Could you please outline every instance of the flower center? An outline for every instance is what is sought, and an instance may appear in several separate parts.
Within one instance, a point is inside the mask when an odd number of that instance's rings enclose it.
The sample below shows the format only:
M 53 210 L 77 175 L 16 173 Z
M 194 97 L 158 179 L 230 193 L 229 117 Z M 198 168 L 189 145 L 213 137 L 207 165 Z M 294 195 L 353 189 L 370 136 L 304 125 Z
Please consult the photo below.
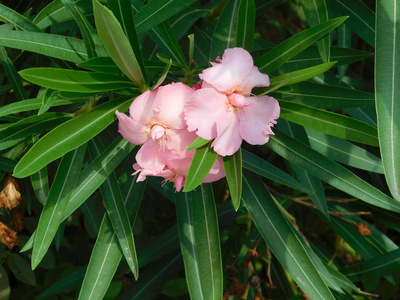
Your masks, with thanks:
M 156 124 L 152 126 L 150 134 L 153 140 L 156 141 L 161 138 L 165 135 L 166 129 L 164 126 L 157 124 Z
M 248 106 L 249 105 L 249 101 L 246 98 L 246 97 L 240 94 L 234 93 L 227 95 L 230 106 L 231 105 L 238 108 L 244 108 Z

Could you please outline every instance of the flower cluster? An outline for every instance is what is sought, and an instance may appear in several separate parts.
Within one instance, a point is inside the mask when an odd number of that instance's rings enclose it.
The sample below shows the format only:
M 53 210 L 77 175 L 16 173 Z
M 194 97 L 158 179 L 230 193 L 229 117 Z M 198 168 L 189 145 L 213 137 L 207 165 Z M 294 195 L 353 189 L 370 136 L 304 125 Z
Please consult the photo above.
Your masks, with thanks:
M 214 139 L 211 145 L 216 153 L 222 156 L 231 155 L 238 151 L 243 140 L 251 144 L 265 144 L 273 133 L 270 128 L 275 124 L 280 112 L 279 104 L 274 98 L 267 96 L 257 97 L 251 94 L 251 90 L 255 87 L 265 87 L 269 85 L 269 77 L 259 72 L 258 68 L 254 66 L 252 57 L 247 51 L 241 48 L 232 48 L 225 51 L 222 59 L 217 58 L 217 63 L 212 63 L 212 67 L 205 69 L 200 75 L 201 83 L 192 89 L 182 83 L 173 83 L 159 87 L 152 91 L 146 91 L 134 100 L 129 109 L 129 117 L 121 112 L 116 112 L 119 122 L 119 131 L 124 138 L 135 145 L 142 145 L 136 156 L 136 162 L 133 166 L 136 171 L 134 174 L 139 173 L 138 181 L 142 181 L 148 176 L 160 176 L 174 183 L 178 192 L 184 185 L 190 164 L 195 150 L 185 150 L 198 136 L 208 140 Z M 222 159 L 218 158 L 203 182 L 210 182 L 218 180 L 225 176 Z

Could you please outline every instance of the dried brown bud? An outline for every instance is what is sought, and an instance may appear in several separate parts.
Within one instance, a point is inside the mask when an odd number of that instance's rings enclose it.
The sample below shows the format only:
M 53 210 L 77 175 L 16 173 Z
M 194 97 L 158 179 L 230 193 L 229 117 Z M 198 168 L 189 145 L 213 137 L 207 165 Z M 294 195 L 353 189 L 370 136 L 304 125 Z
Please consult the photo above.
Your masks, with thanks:
M 11 224 L 17 231 L 21 231 L 24 227 L 24 221 L 19 210 L 17 209 L 13 209 L 11 212 L 13 219 L 11 222 Z
M 16 181 L 9 173 L 5 179 L 4 187 L 2 191 L 0 193 L 0 207 L 4 207 L 11 210 L 12 209 L 18 206 L 22 199 L 19 191 L 19 187 L 17 182 Z
M 11 249 L 19 244 L 19 240 L 17 236 L 17 233 L 11 229 L 5 224 L 1 222 L 0 223 L 0 242 L 4 244 L 10 249 Z
M 372 232 L 367 225 L 368 224 L 362 223 L 361 222 L 356 225 L 357 230 L 364 236 L 368 236 L 372 234 Z

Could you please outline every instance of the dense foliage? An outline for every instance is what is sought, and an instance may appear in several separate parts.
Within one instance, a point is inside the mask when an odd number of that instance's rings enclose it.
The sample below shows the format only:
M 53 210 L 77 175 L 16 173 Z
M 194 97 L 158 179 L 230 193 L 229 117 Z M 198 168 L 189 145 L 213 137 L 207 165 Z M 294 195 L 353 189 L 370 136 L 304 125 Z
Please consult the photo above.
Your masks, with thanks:
M 84 0 L 10 1 L 0 3 L 0 176 L 2 183 L 0 202 L 0 299 L 308 299 L 394 299 L 399 295 L 400 127 L 399 71 L 400 9 L 395 0 L 284 0 Z M 118 132 L 117 111 L 126 114 L 133 100 L 145 92 L 177 81 L 194 88 L 202 77 L 201 73 L 233 46 L 249 51 L 260 72 L 269 76 L 271 85 L 253 88 L 252 98 L 279 100 L 280 116 L 266 145 L 251 145 L 245 142 L 234 155 L 218 156 L 207 139 L 198 138 L 191 145 L 195 152 L 181 192 L 176 192 L 173 183 L 151 176 L 140 182 L 133 166 L 139 148 L 126 140 Z M 217 159 L 224 167 L 227 177 L 211 183 L 201 183 Z

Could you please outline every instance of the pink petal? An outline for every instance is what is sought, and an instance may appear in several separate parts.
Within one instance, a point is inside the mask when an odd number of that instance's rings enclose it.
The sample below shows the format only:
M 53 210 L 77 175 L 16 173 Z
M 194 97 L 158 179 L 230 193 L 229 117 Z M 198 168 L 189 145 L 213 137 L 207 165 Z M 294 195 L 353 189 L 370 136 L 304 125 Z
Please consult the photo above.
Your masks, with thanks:
M 129 109 L 130 117 L 132 119 L 138 123 L 145 125 L 149 125 L 151 123 L 152 119 L 152 109 L 156 94 L 152 91 L 148 90 L 149 91 L 144 92 L 133 101 Z
M 148 140 L 149 136 L 147 132 L 147 127 L 142 124 L 135 121 L 124 114 L 117 111 L 116 110 L 116 114 L 118 118 L 119 122 L 119 132 L 123 137 L 123 138 L 132 143 L 136 145 L 142 144 Z
M 158 122 L 171 128 L 178 129 L 186 128 L 186 124 L 184 118 L 184 108 L 185 104 L 193 93 L 193 89 L 182 83 L 178 82 L 159 87 L 156 91 L 157 95 L 154 104 L 154 112 L 157 112 L 156 116 L 154 117 Z
M 211 145 L 218 154 L 222 156 L 231 155 L 235 153 L 239 149 L 242 142 L 242 139 L 239 133 L 239 118 L 238 113 L 235 109 L 221 116 L 217 124 L 217 136 Z
M 213 182 L 218 180 L 226 176 L 225 173 L 224 167 L 223 166 L 223 162 L 221 158 L 219 156 L 216 161 L 210 171 L 208 175 L 204 178 L 202 182 L 204 183 Z
M 150 136 L 151 136 L 153 140 L 158 140 L 158 139 L 163 137 L 166 131 L 165 127 L 164 127 L 160 125 L 156 124 L 152 126 Z
M 271 123 L 273 123 L 279 118 L 280 110 L 279 104 L 277 100 L 268 96 L 263 96 L 261 97 L 247 97 L 250 103 L 249 106 L 244 109 L 239 110 L 240 124 L 240 134 L 243 139 L 250 144 L 257 145 L 265 144 L 269 139 L 269 135 L 273 133 L 271 129 Z
M 202 88 L 193 93 L 190 99 L 186 104 L 185 109 L 185 118 L 189 131 L 196 131 L 196 134 L 201 137 L 209 140 L 215 138 L 217 134 L 216 122 L 220 117 L 221 114 L 225 114 L 228 110 L 227 101 L 227 97 L 212 88 Z
M 251 89 L 256 86 L 269 86 L 269 77 L 266 75 L 259 72 L 257 67 L 254 66 L 252 57 L 247 51 L 242 48 L 232 48 L 230 49 L 226 49 L 223 56 L 220 64 L 214 63 L 212 67 L 204 70 L 199 76 L 204 81 L 214 86 L 218 91 L 229 94 L 235 92 L 248 96 L 251 92 Z
M 170 151 L 160 151 L 160 145 L 150 138 L 139 150 L 136 156 L 136 160 L 138 164 L 139 164 L 141 168 L 146 169 L 152 172 L 157 173 L 162 171 L 166 165 L 167 161 Z

